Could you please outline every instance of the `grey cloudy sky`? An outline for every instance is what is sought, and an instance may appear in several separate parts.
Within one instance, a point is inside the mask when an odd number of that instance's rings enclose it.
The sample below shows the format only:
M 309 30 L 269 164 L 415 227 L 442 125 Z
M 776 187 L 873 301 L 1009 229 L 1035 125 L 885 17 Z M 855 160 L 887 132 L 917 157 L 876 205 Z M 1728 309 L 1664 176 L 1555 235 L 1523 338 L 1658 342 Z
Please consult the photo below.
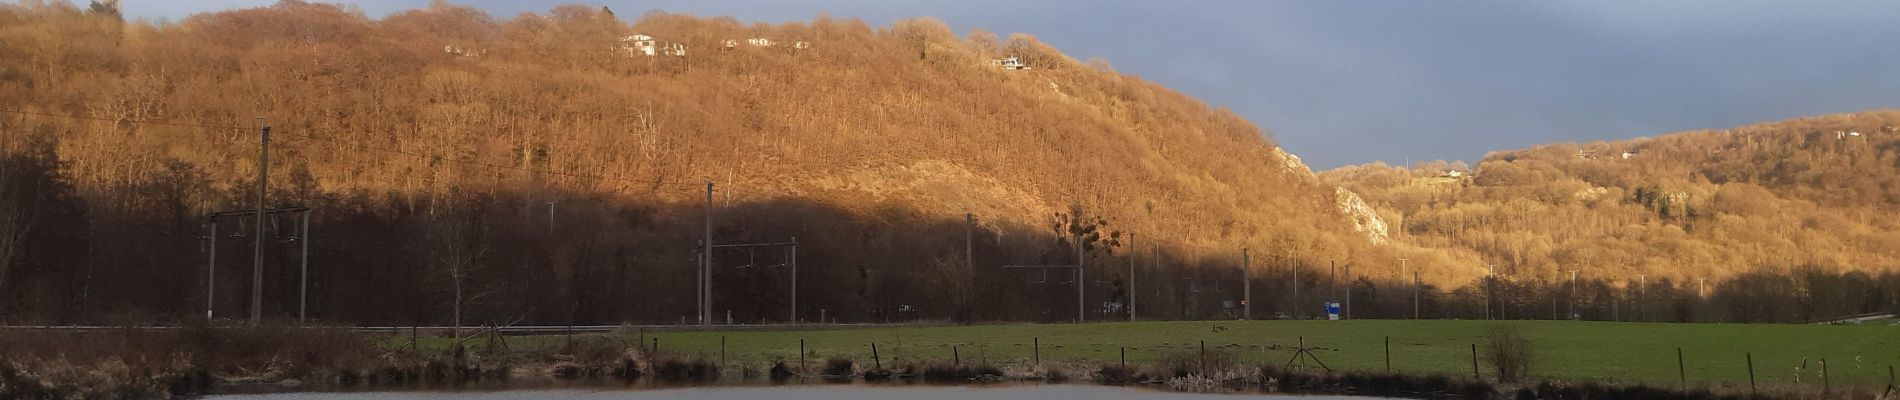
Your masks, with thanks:
M 813 0 L 809 1 L 715 0 L 584 1 L 580 3 L 609 6 L 626 17 L 654 9 L 705 16 L 729 15 L 744 21 L 782 22 L 808 20 L 824 12 L 838 18 L 857 17 L 879 27 L 901 18 L 933 15 L 961 32 L 978 27 L 1000 33 L 1027 32 L 1079 59 L 1104 57 L 1121 72 L 1137 75 L 1234 111 L 1271 132 L 1282 145 L 1318 169 L 1383 160 L 1393 164 L 1430 159 L 1478 160 L 1485 152 L 1551 142 L 1626 138 L 1700 128 L 1716 128 L 1809 115 L 1900 107 L 1900 2 L 1875 0 L 1796 2 L 1753 0 L 1639 1 L 1227 1 Z M 124 0 L 128 16 L 177 20 L 191 13 L 271 4 L 256 0 Z M 458 0 L 502 19 L 576 0 Z M 375 17 L 425 5 L 428 0 L 343 0 Z

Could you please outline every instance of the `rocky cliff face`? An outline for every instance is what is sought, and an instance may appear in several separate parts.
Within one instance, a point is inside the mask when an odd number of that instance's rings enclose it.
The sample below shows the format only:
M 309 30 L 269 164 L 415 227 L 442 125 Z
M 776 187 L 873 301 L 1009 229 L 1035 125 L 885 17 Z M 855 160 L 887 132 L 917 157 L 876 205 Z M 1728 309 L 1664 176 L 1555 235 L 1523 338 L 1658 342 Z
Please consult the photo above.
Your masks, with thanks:
M 1361 233 L 1374 244 L 1385 244 L 1389 235 L 1387 223 L 1379 216 L 1375 210 L 1371 207 L 1356 194 L 1343 188 L 1335 188 L 1336 202 L 1342 213 L 1346 214 L 1353 224 L 1354 231 Z

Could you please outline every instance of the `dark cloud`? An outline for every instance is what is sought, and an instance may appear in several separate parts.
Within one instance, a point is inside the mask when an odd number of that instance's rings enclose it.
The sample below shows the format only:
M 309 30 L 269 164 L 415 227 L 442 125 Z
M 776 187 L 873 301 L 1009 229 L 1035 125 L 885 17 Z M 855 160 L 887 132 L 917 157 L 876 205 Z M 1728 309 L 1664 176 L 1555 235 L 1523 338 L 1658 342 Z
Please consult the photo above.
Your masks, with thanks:
M 699 15 L 728 15 L 750 21 L 786 22 L 819 16 L 857 17 L 878 25 L 913 16 L 934 16 L 963 31 L 977 26 L 997 33 L 1028 32 L 1078 58 L 1105 57 L 1121 72 L 1138 75 L 1234 111 L 1270 131 L 1281 144 L 1320 169 L 1379 160 L 1475 159 L 1488 151 L 1550 142 L 1625 138 L 1698 128 L 1715 128 L 1808 115 L 1900 106 L 1900 11 L 1900 1 L 1781 2 L 1777 1 L 1455 2 L 1329 1 L 1296 2 L 972 1 L 957 2 L 856 0 L 770 1 L 655 0 L 585 2 L 612 7 L 630 17 L 651 9 Z M 132 1 L 126 7 L 130 16 L 177 18 L 195 12 L 269 3 L 245 0 L 190 0 L 163 3 Z M 548 9 L 557 1 L 460 0 L 500 18 Z M 427 4 L 426 0 L 359 2 L 372 17 Z

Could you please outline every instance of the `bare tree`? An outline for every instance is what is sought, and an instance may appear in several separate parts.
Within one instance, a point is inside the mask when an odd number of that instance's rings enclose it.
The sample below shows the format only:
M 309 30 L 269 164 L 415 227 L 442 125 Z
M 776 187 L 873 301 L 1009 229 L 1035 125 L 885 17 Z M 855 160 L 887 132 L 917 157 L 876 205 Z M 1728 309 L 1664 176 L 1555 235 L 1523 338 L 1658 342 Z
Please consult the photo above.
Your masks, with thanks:
M 954 312 L 953 318 L 968 320 L 969 315 L 970 299 L 971 292 L 974 288 L 974 271 L 969 268 L 969 264 L 961 252 L 940 255 L 930 262 L 931 285 L 942 291 L 938 295 L 949 303 Z
M 487 232 L 477 213 L 464 210 L 452 210 L 441 213 L 431 222 L 427 233 L 429 240 L 431 261 L 439 272 L 438 278 L 443 279 L 452 295 L 451 309 L 452 319 L 452 336 L 456 338 L 458 346 L 464 339 L 461 334 L 464 312 L 466 307 L 497 291 L 480 289 L 471 282 L 471 277 L 487 266 L 483 259 L 488 250 L 484 242 Z
M 1530 337 L 1512 326 L 1504 325 L 1491 328 L 1485 338 L 1483 358 L 1495 368 L 1498 381 L 1507 383 L 1521 381 L 1529 377 L 1532 365 L 1533 347 Z
M 19 257 L 26 238 L 33 227 L 33 215 L 28 204 L 31 199 L 30 192 L 25 188 L 26 184 L 19 178 L 21 165 L 10 154 L 6 153 L 4 145 L 0 145 L 0 288 L 4 288 L 8 280 L 15 260 Z

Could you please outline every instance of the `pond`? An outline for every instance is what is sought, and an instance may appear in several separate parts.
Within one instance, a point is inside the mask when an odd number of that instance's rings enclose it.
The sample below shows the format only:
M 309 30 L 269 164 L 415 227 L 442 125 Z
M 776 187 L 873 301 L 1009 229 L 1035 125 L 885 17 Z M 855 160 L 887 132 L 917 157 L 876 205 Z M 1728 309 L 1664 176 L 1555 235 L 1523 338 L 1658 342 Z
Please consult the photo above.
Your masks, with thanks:
M 556 388 L 521 390 L 472 391 L 330 392 L 216 395 L 206 399 L 235 400 L 423 400 L 446 399 L 554 399 L 558 400 L 671 399 L 795 400 L 842 399 L 882 400 L 887 399 L 960 399 L 1113 400 L 1158 399 L 1188 400 L 1269 399 L 1330 400 L 1371 399 L 1367 397 L 1274 395 L 1255 393 L 1231 392 L 1223 394 L 1169 392 L 1154 388 L 1064 384 L 1008 384 L 963 386 L 836 384 L 832 385 L 721 386 L 670 388 Z

